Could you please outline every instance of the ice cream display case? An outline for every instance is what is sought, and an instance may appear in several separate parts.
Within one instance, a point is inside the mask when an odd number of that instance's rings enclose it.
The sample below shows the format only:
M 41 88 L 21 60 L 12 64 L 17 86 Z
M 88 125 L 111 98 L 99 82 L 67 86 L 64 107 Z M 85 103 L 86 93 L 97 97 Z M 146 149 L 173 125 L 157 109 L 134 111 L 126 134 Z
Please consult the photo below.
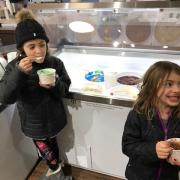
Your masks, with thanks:
M 55 55 L 63 60 L 72 80 L 72 84 L 70 90 L 75 98 L 86 100 L 89 99 L 96 102 L 98 101 L 106 103 L 115 104 L 120 100 L 131 103 L 137 96 L 141 83 L 141 79 L 144 73 L 150 65 L 159 60 L 169 60 L 179 64 L 180 36 L 180 3 L 177 1 L 155 1 L 149 2 L 138 1 L 134 2 L 95 3 L 71 3 L 59 4 L 53 3 L 31 4 L 30 6 L 36 14 L 39 21 L 43 24 L 50 39 L 49 47 L 57 50 Z
M 171 54 L 158 54 L 150 52 L 137 52 L 128 50 L 128 51 L 125 50 L 104 48 L 96 49 L 84 47 L 79 47 L 65 46 L 57 56 L 64 61 L 65 65 L 72 80 L 70 91 L 78 94 L 95 96 L 96 100 L 102 98 L 107 99 L 125 99 L 129 101 L 136 99 L 141 83 L 141 79 L 144 73 L 148 68 L 152 64 L 157 61 L 164 60 L 168 60 L 180 64 L 180 59 L 179 55 Z M 113 103 L 113 101 L 108 103 Z
M 45 28 L 50 40 L 49 45 L 49 49 L 54 51 L 54 55 L 58 57 L 63 61 L 72 81 L 70 88 L 70 96 L 65 99 L 65 103 L 68 117 L 68 123 L 64 130 L 60 133 L 59 141 L 61 146 L 61 155 L 64 155 L 70 164 L 90 170 L 106 174 L 121 179 L 125 179 L 125 170 L 128 160 L 121 150 L 121 139 L 125 121 L 134 101 L 136 98 L 141 87 L 141 80 L 145 72 L 154 62 L 159 61 L 166 60 L 174 62 L 180 65 L 180 2 L 172 1 L 137 2 L 92 3 L 74 3 L 60 4 L 52 3 L 32 4 L 29 6 L 36 14 L 36 16 Z

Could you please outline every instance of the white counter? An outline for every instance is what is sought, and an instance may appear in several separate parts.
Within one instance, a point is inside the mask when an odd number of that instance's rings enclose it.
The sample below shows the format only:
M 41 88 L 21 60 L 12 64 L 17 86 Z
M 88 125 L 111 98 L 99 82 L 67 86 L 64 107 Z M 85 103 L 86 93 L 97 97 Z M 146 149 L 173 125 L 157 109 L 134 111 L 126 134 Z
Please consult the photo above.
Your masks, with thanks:
M 15 105 L 9 105 L 5 110 L 0 113 L 0 139 L 1 137 L 0 144 L 0 179 L 5 180 L 24 180 L 32 169 L 36 162 L 38 158 L 37 152 L 31 140 L 31 139 L 25 137 L 20 128 L 19 116 L 18 115 Z

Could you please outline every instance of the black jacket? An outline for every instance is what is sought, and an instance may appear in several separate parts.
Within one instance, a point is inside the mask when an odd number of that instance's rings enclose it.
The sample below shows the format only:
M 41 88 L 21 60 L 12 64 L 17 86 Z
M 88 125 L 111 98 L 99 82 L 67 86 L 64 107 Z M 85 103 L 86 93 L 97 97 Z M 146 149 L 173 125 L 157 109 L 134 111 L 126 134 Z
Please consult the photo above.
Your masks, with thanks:
M 51 56 L 47 56 L 42 64 L 33 63 L 33 68 L 28 74 L 21 72 L 18 68 L 17 64 L 19 60 L 17 59 L 13 60 L 6 66 L 6 70 L 4 75 L 0 82 L 0 102 L 4 104 L 11 104 L 17 102 L 17 105 L 20 117 L 22 130 L 26 136 L 37 139 L 40 139 L 54 136 L 64 127 L 66 123 L 66 119 L 65 110 L 63 105 L 62 98 L 66 96 L 68 92 L 71 81 L 65 69 L 63 62 L 59 59 L 55 57 Z M 56 69 L 56 72 L 59 77 L 57 78 L 56 83 L 54 87 L 50 89 L 45 89 L 39 85 L 39 79 L 37 74 L 37 70 L 42 69 L 48 67 Z
M 24 1 L 22 0 L 10 0 L 11 3 L 16 3 L 21 2 L 23 4 Z
M 158 159 L 155 148 L 157 142 L 164 139 L 164 133 L 162 129 L 159 121 L 157 117 L 154 117 L 150 122 L 141 114 L 139 114 L 133 110 L 129 114 L 127 120 L 125 124 L 122 141 L 122 149 L 123 153 L 129 157 L 129 161 L 127 165 L 125 174 L 128 180 L 156 180 L 158 170 L 160 166 L 162 166 L 160 180 L 179 180 L 178 175 L 179 167 L 169 164 L 166 160 L 162 160 Z M 180 136 L 180 119 L 176 118 L 171 120 L 170 127 L 168 133 L 168 138 L 176 137 L 179 138 Z

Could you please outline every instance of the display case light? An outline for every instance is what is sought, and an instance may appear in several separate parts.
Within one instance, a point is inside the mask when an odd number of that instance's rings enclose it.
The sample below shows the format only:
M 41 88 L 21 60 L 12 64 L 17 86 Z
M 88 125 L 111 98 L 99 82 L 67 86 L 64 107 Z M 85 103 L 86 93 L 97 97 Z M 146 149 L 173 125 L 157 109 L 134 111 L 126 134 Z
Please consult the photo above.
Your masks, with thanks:
M 125 55 L 125 54 L 124 50 L 123 52 L 120 53 L 122 57 L 123 56 Z
M 166 45 L 164 45 L 163 48 L 167 49 L 169 47 Z
M 84 49 L 81 50 L 81 51 L 83 54 L 87 54 L 87 51 Z
M 58 25 L 59 30 L 60 29 L 63 29 L 65 27 L 62 25 Z
M 114 47 L 118 47 L 119 46 L 119 42 L 118 41 L 114 41 L 113 44 Z
M 131 11 L 138 12 L 144 12 L 142 11 L 149 12 L 159 12 L 160 10 L 160 8 L 136 8 L 138 9 L 134 9 Z
M 94 30 L 94 28 L 92 24 L 82 21 L 74 21 L 69 24 L 69 28 L 73 31 L 79 33 L 87 33 L 95 31 Z

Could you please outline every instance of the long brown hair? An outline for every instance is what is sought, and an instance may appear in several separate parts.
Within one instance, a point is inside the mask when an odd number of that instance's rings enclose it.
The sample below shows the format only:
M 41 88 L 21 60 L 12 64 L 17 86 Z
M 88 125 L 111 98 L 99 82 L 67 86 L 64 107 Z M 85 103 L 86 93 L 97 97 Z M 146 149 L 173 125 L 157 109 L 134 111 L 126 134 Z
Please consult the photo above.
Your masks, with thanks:
M 158 100 L 157 93 L 165 77 L 167 79 L 171 72 L 174 72 L 180 75 L 180 67 L 179 65 L 172 62 L 166 61 L 159 61 L 150 66 L 148 70 L 146 72 L 143 78 L 143 81 L 140 92 L 136 101 L 134 105 L 134 110 L 145 115 L 149 121 L 150 120 L 151 120 L 154 114 L 156 105 L 158 102 Z M 175 108 L 175 112 L 176 116 L 180 117 L 180 104 L 176 107 Z

